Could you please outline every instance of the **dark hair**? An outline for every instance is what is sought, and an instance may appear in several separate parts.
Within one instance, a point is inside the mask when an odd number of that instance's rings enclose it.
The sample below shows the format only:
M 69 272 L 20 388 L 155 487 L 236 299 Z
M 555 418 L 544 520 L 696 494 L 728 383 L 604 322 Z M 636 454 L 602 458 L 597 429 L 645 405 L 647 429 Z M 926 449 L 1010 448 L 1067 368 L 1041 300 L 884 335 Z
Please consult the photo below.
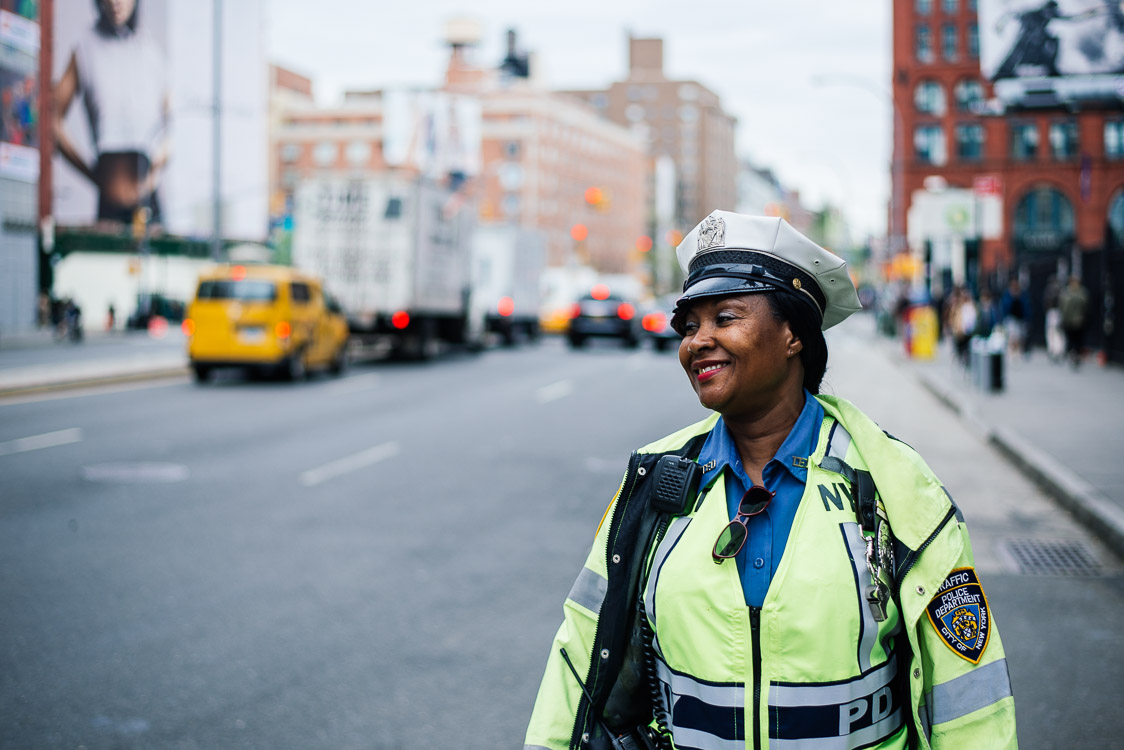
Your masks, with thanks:
M 812 308 L 811 304 L 800 299 L 793 294 L 781 292 L 764 295 L 775 318 L 783 322 L 787 322 L 795 336 L 800 340 L 803 346 L 799 355 L 804 368 L 803 387 L 812 394 L 818 394 L 827 366 L 828 350 L 821 326 L 821 319 L 818 312 Z
M 103 33 L 112 35 L 116 33 L 116 28 L 113 26 L 104 10 L 101 0 L 93 0 L 99 17 L 95 26 Z M 137 20 L 141 0 L 136 0 L 132 12 L 124 25 L 131 31 L 136 32 Z

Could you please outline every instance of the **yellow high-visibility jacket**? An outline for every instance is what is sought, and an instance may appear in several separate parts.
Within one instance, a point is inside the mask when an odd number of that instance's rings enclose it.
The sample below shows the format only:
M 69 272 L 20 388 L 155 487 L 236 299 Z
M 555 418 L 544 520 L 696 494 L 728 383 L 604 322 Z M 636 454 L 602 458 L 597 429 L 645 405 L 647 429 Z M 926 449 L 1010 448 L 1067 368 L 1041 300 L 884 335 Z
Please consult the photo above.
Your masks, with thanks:
M 816 450 L 808 459 L 808 481 L 780 563 L 762 607 L 747 607 L 736 564 L 713 562 L 711 548 L 729 519 L 722 479 L 701 491 L 644 555 L 640 567 L 648 572 L 641 600 L 655 639 L 649 652 L 662 697 L 659 712 L 677 747 L 723 750 L 758 748 L 1015 748 L 1016 740 L 1014 705 L 1002 642 L 975 571 L 967 529 L 948 493 L 913 449 L 885 434 L 852 404 L 838 397 L 816 396 L 826 410 Z M 607 747 L 602 710 L 623 661 L 631 627 L 630 604 L 636 521 L 649 494 L 644 485 L 660 455 L 698 447 L 718 419 L 715 415 L 633 453 L 625 479 L 599 527 L 589 556 L 564 605 L 564 620 L 553 643 L 525 739 L 525 750 Z M 867 601 L 873 581 L 867 555 L 869 537 L 857 520 L 850 479 L 855 470 L 869 472 L 877 489 L 878 507 L 892 530 L 894 559 L 879 577 L 893 592 L 881 620 Z

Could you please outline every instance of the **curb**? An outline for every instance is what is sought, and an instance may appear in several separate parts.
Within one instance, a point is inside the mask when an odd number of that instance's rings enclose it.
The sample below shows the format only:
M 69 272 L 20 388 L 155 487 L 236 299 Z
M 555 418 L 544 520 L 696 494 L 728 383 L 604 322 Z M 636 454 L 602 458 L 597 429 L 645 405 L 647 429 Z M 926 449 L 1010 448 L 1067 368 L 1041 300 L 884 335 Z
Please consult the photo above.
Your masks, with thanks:
M 21 385 L 20 384 L 8 386 L 0 385 L 0 399 L 9 397 L 72 390 L 86 387 L 124 383 L 158 379 L 164 379 L 190 375 L 190 369 L 185 365 L 179 365 L 127 372 L 109 373 L 97 375 L 77 376 L 73 378 L 65 378 L 52 382 L 40 382 Z
M 970 426 L 978 434 L 996 447 L 1007 460 L 1030 477 L 1045 491 L 1080 522 L 1101 539 L 1116 555 L 1124 557 L 1124 511 L 1089 483 L 1051 456 L 1008 429 L 987 424 L 975 412 L 966 399 L 924 373 L 915 371 L 915 375 L 923 387 Z

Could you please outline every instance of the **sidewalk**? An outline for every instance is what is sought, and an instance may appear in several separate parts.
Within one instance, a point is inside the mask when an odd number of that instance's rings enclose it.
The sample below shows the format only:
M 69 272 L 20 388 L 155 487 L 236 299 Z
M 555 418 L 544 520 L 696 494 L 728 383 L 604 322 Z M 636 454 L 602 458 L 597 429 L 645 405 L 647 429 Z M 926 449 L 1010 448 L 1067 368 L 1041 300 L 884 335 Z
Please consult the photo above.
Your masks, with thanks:
M 1124 557 L 1124 463 L 1120 450 L 1124 443 L 1119 434 L 1124 421 L 1124 368 L 1114 365 L 1101 366 L 1088 357 L 1076 371 L 1068 363 L 1051 363 L 1042 349 L 1034 350 L 1028 358 L 1004 356 L 1004 390 L 996 392 L 983 391 L 972 382 L 967 371 L 955 361 L 949 345 L 943 342 L 934 360 L 909 359 L 900 340 L 878 336 L 879 344 L 892 350 L 893 357 L 942 402 L 969 423 L 1083 523 L 1108 543 L 1116 553 Z
M 0 342 L 0 397 L 74 387 L 105 384 L 161 377 L 181 376 L 188 374 L 187 360 L 180 343 L 172 339 L 165 343 L 153 343 L 145 332 L 88 332 L 81 343 L 56 342 L 49 331 L 35 331 L 26 334 L 5 336 Z

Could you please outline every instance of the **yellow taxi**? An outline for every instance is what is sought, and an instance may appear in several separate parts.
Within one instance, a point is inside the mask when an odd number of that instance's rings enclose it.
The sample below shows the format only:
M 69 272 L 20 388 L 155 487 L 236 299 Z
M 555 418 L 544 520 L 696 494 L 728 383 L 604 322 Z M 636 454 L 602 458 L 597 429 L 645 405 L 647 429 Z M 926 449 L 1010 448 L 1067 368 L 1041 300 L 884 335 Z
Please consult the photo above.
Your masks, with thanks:
M 221 367 L 242 367 L 274 371 L 291 380 L 302 379 L 309 370 L 327 369 L 337 374 L 343 371 L 347 362 L 348 323 L 338 303 L 325 293 L 318 279 L 290 267 L 252 264 L 223 264 L 201 274 L 194 298 L 189 305 L 183 325 L 190 364 L 198 381 L 206 381 L 214 369 Z

